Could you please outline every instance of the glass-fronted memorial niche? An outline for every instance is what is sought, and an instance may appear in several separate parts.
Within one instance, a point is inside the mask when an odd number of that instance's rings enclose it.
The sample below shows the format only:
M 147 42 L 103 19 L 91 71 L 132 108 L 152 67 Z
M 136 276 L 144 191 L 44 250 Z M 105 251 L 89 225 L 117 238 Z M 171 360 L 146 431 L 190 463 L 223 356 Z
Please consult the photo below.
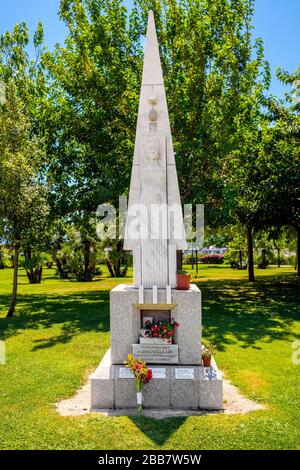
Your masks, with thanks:
M 178 322 L 171 315 L 171 309 L 140 309 L 140 344 L 174 344 L 175 340 L 176 330 L 179 326 Z
M 176 331 L 179 326 L 179 324 L 172 315 L 172 311 L 169 306 L 165 305 L 158 306 L 157 305 L 153 308 L 142 308 L 142 305 L 138 310 L 140 331 L 138 344 L 133 345 L 133 349 L 142 359 L 157 363 L 161 363 L 178 364 L 178 346 L 176 343 Z

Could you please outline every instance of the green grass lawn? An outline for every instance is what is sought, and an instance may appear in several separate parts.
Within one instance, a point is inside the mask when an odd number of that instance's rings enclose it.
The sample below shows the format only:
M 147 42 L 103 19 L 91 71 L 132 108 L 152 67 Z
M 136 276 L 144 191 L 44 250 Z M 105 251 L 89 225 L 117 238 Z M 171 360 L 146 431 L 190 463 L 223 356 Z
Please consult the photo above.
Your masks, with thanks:
M 293 268 L 283 267 L 257 271 L 257 282 L 254 286 L 247 282 L 247 273 L 222 266 L 201 266 L 196 281 L 203 292 L 203 337 L 218 345 L 217 362 L 225 374 L 246 396 L 264 404 L 266 409 L 243 415 L 227 415 L 219 414 L 185 418 L 175 418 L 158 421 L 147 418 L 129 417 L 104 417 L 98 414 L 89 414 L 79 417 L 59 417 L 54 408 L 54 403 L 71 396 L 97 365 L 109 346 L 109 290 L 124 279 L 112 280 L 104 276 L 87 283 L 57 280 L 53 270 L 45 270 L 42 285 L 29 285 L 24 271 L 20 270 L 19 300 L 16 315 L 12 320 L 5 319 L 5 312 L 10 300 L 12 270 L 0 270 L 0 338 L 5 340 L 7 352 L 7 363 L 0 366 L 0 448 L 5 449 L 261 449 L 300 449 L 300 366 L 292 363 L 292 342 L 300 339 L 299 288 Z

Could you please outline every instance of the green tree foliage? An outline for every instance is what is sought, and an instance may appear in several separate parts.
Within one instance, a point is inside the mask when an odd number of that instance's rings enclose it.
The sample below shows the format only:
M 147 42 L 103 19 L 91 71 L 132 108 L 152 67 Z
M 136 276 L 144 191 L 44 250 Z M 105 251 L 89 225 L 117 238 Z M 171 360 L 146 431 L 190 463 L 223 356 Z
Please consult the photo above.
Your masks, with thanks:
M 133 12 L 136 28 L 140 33 L 144 35 L 148 8 L 154 9 L 157 26 L 171 121 L 181 192 L 184 201 L 205 203 L 207 223 L 215 226 L 227 220 L 229 207 L 227 203 L 226 190 L 222 176 L 222 165 L 228 154 L 240 145 L 240 130 L 249 118 L 254 101 L 259 98 L 264 87 L 268 85 L 270 79 L 268 66 L 264 60 L 262 42 L 258 40 L 251 46 L 251 24 L 254 2 L 247 0 L 230 1 L 188 0 L 182 2 L 171 0 L 162 1 L 137 1 Z
M 263 97 L 260 90 L 254 89 L 251 102 L 251 91 L 249 97 L 244 109 L 245 113 L 237 128 L 238 142 L 235 148 L 228 155 L 223 164 L 223 175 L 226 191 L 225 198 L 230 209 L 229 212 L 233 222 L 244 227 L 247 240 L 248 264 L 248 273 L 249 281 L 255 281 L 254 272 L 253 243 L 253 230 L 261 228 L 263 221 L 263 210 L 261 204 L 261 193 L 260 186 L 262 178 L 261 167 L 263 163 L 261 156 L 262 128 L 265 118 L 262 112 L 261 107 Z
M 57 201 L 57 212 L 72 213 L 72 218 L 75 223 L 94 213 L 98 205 L 105 201 L 117 202 L 119 194 L 128 189 L 132 157 L 141 60 L 134 51 L 128 32 L 126 10 L 122 7 L 120 1 L 76 1 L 72 2 L 63 0 L 60 7 L 60 16 L 70 30 L 64 47 L 57 46 L 53 54 L 49 53 L 44 55 L 44 61 L 51 75 L 55 100 L 52 116 L 54 123 L 48 148 L 50 158 L 49 177 L 53 184 Z
M 15 25 L 12 32 L 7 32 L 0 37 L 0 81 L 7 85 L 12 79 L 15 85 L 15 92 L 22 103 L 27 116 L 30 121 L 30 133 L 44 138 L 45 130 L 43 124 L 45 120 L 44 116 L 47 115 L 47 82 L 43 67 L 41 60 L 43 49 L 43 28 L 41 23 L 39 23 L 33 39 L 35 50 L 35 58 L 30 58 L 28 51 L 28 46 L 30 38 L 27 25 L 23 22 Z
M 246 268 L 246 264 L 245 260 L 247 253 L 247 246 L 245 234 L 245 227 L 241 225 L 229 225 L 223 229 L 230 241 L 226 244 L 227 250 L 224 256 L 225 261 L 230 263 L 233 268 L 242 269 Z
M 10 266 L 10 252 L 8 248 L 4 245 L 0 245 L 0 269 L 3 269 Z
M 77 279 L 90 279 L 94 272 L 97 241 L 93 220 L 97 206 L 105 201 L 117 204 L 118 197 L 128 191 L 131 170 L 143 56 L 143 45 L 149 8 L 154 11 L 166 88 L 180 186 L 183 202 L 204 203 L 206 208 L 206 223 L 213 229 L 236 223 L 239 235 L 247 234 L 249 279 L 254 280 L 253 257 L 253 233 L 267 227 L 277 230 L 283 225 L 291 225 L 299 234 L 299 102 L 295 98 L 298 88 L 299 70 L 292 74 L 279 70 L 280 80 L 294 85 L 294 92 L 288 96 L 290 108 L 264 96 L 270 81 L 269 68 L 264 56 L 262 40 L 251 39 L 251 24 L 255 0 L 136 0 L 129 15 L 121 0 L 61 0 L 59 15 L 69 30 L 64 45 L 56 45 L 53 53 L 43 48 L 43 29 L 40 23 L 34 36 L 36 59 L 30 60 L 26 50 L 29 39 L 26 24 L 16 25 L 12 33 L 7 33 L 0 38 L 0 79 L 7 84 L 14 80 L 16 97 L 27 127 L 28 142 L 36 144 L 33 173 L 38 187 L 45 186 L 50 207 L 51 228 L 48 232 L 53 257 L 62 278 L 70 272 L 70 254 L 64 253 L 68 240 L 74 257 L 72 271 Z M 36 222 L 26 243 L 22 242 L 30 277 L 39 278 L 40 246 L 33 246 L 40 231 L 35 231 Z M 122 253 L 122 244 L 115 242 L 108 253 L 107 264 L 113 276 L 126 274 L 129 259 Z M 78 240 L 71 243 L 64 229 L 69 226 L 76 232 Z
M 39 151 L 28 157 L 28 164 L 33 163 L 35 177 L 40 183 L 40 188 L 45 181 L 43 174 L 43 167 L 47 167 L 46 154 L 43 150 L 46 132 L 44 115 L 47 109 L 47 102 L 48 100 L 46 79 L 41 61 L 41 56 L 43 48 L 43 28 L 40 22 L 33 38 L 35 50 L 35 56 L 32 60 L 28 55 L 29 34 L 25 22 L 15 25 L 12 32 L 3 34 L 0 39 L 0 80 L 8 90 L 12 83 L 14 87 L 14 92 L 21 112 L 26 122 L 28 137 L 37 144 Z M 39 230 L 35 233 L 35 229 L 39 224 L 33 223 L 30 227 L 30 237 L 29 234 L 29 227 L 27 233 L 27 240 L 23 240 L 22 247 L 25 258 L 24 265 L 30 283 L 37 283 L 41 281 L 42 271 L 42 260 L 40 251 L 44 246 L 47 233 L 44 232 L 42 238 Z M 44 222 L 46 232 L 46 219 Z M 45 195 L 47 191 L 45 186 Z
M 279 232 L 282 226 L 292 226 L 300 236 L 299 222 L 300 218 L 299 192 L 300 188 L 300 166 L 299 135 L 300 123 L 296 105 L 292 104 L 289 108 L 272 98 L 265 101 L 266 113 L 262 115 L 262 109 L 258 106 L 251 106 L 251 113 L 241 136 L 241 146 L 225 163 L 225 172 L 229 189 L 232 193 L 232 212 L 234 217 L 247 228 L 249 263 L 249 280 L 254 280 L 253 261 L 253 230 L 265 230 L 272 227 L 274 232 Z
M 148 9 L 153 8 L 157 26 L 181 190 L 184 202 L 206 202 L 208 216 L 212 224 L 219 224 L 228 213 L 227 200 L 223 198 L 226 190 L 221 175 L 222 161 L 239 142 L 238 127 L 247 120 L 254 92 L 258 97 L 269 79 L 269 71 L 264 59 L 260 40 L 251 47 L 251 21 L 253 6 L 252 0 L 216 1 L 203 0 L 179 2 L 172 0 L 135 2 L 132 13 L 128 15 L 120 0 L 61 0 L 60 15 L 69 30 L 64 47 L 58 45 L 54 52 L 45 54 L 43 63 L 49 71 L 56 99 L 51 117 L 54 123 L 48 147 L 49 157 L 49 179 L 53 181 L 57 211 L 72 213 L 72 219 L 88 217 L 94 212 L 98 204 L 107 201 L 116 202 L 119 195 L 128 192 L 143 58 L 142 41 L 146 31 Z
M 300 201 L 299 197 L 300 191 L 300 113 L 299 98 L 297 98 L 298 81 L 300 77 L 300 68 L 293 74 L 288 74 L 279 70 L 278 77 L 285 83 L 295 84 L 292 89 L 286 96 L 288 106 L 274 99 L 270 99 L 268 104 L 270 125 L 265 125 L 262 129 L 262 143 L 260 159 L 261 183 L 259 187 L 260 199 L 260 206 L 264 213 L 264 217 L 267 225 L 279 228 L 286 225 L 293 227 L 297 235 L 298 273 L 300 277 L 300 265 L 299 261 L 300 251 Z
M 37 167 L 43 151 L 40 142 L 30 136 L 30 125 L 25 113 L 23 104 L 17 94 L 15 84 L 10 80 L 6 90 L 6 102 L 0 108 L 0 232 L 2 237 L 14 251 L 14 272 L 12 300 L 7 316 L 12 316 L 14 312 L 16 301 L 19 251 L 21 246 L 39 246 L 45 235 L 48 211 L 45 187 L 37 180 Z
M 55 251 L 55 259 L 59 275 L 63 278 L 73 278 L 79 281 L 91 281 L 93 278 L 99 271 L 96 267 L 97 263 L 99 260 L 99 242 L 89 234 L 94 232 L 90 229 L 88 233 L 83 234 L 78 232 L 72 225 L 66 228 L 66 229 L 64 238 L 60 242 Z

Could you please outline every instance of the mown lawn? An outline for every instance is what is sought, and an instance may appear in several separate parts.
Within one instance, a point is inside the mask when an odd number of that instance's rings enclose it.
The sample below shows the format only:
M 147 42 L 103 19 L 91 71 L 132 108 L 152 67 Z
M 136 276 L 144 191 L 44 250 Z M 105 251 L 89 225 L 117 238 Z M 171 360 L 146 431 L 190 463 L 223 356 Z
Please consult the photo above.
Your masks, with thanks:
M 156 421 L 148 418 L 104 417 L 96 413 L 74 418 L 61 417 L 55 412 L 54 403 L 72 395 L 97 365 L 109 345 L 109 290 L 123 279 L 112 280 L 104 276 L 89 283 L 56 280 L 53 270 L 46 270 L 42 284 L 29 286 L 24 272 L 20 270 L 19 302 L 16 315 L 11 321 L 4 318 L 10 295 L 12 271 L 8 270 L 0 271 L 0 338 L 5 341 L 7 352 L 7 363 L 0 366 L 0 449 L 261 449 L 300 449 L 300 366 L 292 363 L 292 342 L 300 339 L 299 286 L 293 269 L 285 267 L 257 271 L 258 281 L 253 285 L 248 284 L 246 273 L 221 266 L 201 266 L 197 282 L 203 293 L 203 334 L 206 339 L 218 345 L 217 361 L 227 377 L 247 396 L 266 405 L 266 409 L 243 415 L 212 415 Z

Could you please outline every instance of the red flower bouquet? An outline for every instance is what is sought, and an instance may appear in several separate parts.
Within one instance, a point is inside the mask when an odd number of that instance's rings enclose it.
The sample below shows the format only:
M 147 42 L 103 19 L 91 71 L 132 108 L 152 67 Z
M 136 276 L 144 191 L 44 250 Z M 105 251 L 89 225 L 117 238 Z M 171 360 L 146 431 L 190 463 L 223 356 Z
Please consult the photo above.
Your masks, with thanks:
M 136 360 L 133 355 L 129 354 L 126 362 L 125 360 L 124 363 L 125 367 L 130 369 L 134 377 L 135 387 L 137 395 L 137 412 L 140 416 L 143 412 L 143 408 L 142 401 L 143 403 L 142 392 L 143 386 L 149 382 L 152 378 L 152 370 L 146 367 L 146 363 L 140 359 Z
M 176 328 L 180 327 L 179 326 L 179 323 L 174 320 L 172 317 L 171 321 L 163 321 L 156 323 L 153 324 L 151 328 L 151 337 L 159 337 L 165 339 L 166 341 L 167 342 L 171 344 L 173 340 Z

